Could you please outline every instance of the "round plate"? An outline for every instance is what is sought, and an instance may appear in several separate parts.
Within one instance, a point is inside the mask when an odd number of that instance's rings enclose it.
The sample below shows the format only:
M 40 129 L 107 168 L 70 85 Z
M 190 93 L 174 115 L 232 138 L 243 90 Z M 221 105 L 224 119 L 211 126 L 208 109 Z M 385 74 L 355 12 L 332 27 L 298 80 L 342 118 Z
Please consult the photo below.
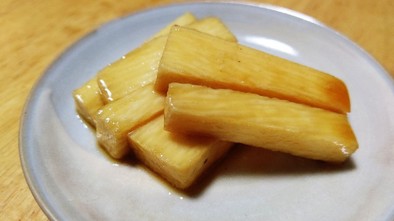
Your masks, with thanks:
M 192 3 L 157 8 L 137 13 L 108 23 L 76 43 L 59 58 L 46 72 L 32 92 L 25 109 L 20 136 L 20 156 L 27 181 L 36 199 L 48 217 L 55 220 L 294 220 L 392 220 L 394 216 L 394 85 L 389 75 L 365 52 L 346 38 L 309 17 L 286 9 L 268 6 L 227 3 Z M 343 80 L 347 84 L 351 98 L 352 111 L 348 116 L 360 144 L 359 149 L 345 164 L 336 166 L 254 148 L 236 148 L 219 164 L 191 192 L 177 192 L 134 161 L 120 163 L 110 160 L 97 146 L 94 134 L 77 116 L 71 93 L 107 65 L 139 45 L 146 39 L 175 18 L 188 11 L 194 13 L 197 17 L 216 16 L 222 19 L 238 38 L 240 43 L 295 61 L 329 73 Z

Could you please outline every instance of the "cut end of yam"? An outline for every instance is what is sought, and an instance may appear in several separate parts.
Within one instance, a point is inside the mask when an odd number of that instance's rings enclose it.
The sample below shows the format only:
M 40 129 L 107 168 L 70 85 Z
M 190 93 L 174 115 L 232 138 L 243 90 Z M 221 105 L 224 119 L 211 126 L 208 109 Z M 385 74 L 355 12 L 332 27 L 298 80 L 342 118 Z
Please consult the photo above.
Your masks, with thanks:
M 180 134 L 174 134 L 164 130 L 163 126 L 164 116 L 161 115 L 148 123 L 129 133 L 128 137 L 133 151 L 144 164 L 168 181 L 174 186 L 180 189 L 186 189 L 208 168 L 216 161 L 227 153 L 232 143 L 218 140 L 219 139 L 194 136 L 188 136 Z
M 85 83 L 84 85 L 77 89 L 73 91 L 73 96 L 75 103 L 77 112 L 82 119 L 88 122 L 91 126 L 95 127 L 96 123 L 95 117 L 97 110 L 103 106 L 104 102 L 102 101 L 100 91 L 96 82 L 96 78 L 94 76 L 94 78 Z
M 96 136 L 98 141 L 108 153 L 112 157 L 116 159 L 122 158 L 129 150 L 127 138 L 127 134 L 131 131 L 148 122 L 155 117 L 163 113 L 164 103 L 165 97 L 153 91 L 153 85 L 150 84 L 133 92 L 122 98 L 103 106 L 96 114 Z

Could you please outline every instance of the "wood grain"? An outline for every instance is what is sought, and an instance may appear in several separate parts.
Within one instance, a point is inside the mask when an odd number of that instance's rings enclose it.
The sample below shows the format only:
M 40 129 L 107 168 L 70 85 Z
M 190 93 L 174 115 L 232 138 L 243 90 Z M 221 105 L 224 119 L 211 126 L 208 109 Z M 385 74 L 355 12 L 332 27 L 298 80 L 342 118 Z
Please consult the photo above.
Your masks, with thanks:
M 48 220 L 35 201 L 25 181 L 19 160 L 18 143 L 18 135 L 20 119 L 24 104 L 32 87 L 48 66 L 69 46 L 83 36 L 109 20 L 151 7 L 185 1 L 163 0 L 130 0 L 126 1 L 104 0 L 91 1 L 87 0 L 44 0 L 40 1 L 2 0 L 0 4 L 0 99 L 1 105 L 0 114 L 1 118 L 0 163 L 0 220 Z M 394 77 L 394 58 L 391 52 L 394 48 L 394 0 L 352 0 L 344 1 L 340 0 L 324 1 L 302 0 L 254 0 L 256 4 L 265 3 L 285 7 L 311 16 L 342 33 L 365 49 L 370 54 Z

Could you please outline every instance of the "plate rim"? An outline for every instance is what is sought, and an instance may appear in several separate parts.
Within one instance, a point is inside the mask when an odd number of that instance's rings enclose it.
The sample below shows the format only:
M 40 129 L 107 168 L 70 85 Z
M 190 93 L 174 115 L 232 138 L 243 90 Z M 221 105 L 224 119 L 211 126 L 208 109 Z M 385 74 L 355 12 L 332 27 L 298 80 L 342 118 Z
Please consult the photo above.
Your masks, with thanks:
M 19 126 L 18 143 L 19 159 L 25 180 L 28 185 L 30 191 L 40 208 L 50 220 L 59 220 L 56 214 L 56 209 L 51 207 L 39 189 L 38 185 L 33 179 L 32 168 L 29 168 L 26 158 L 28 154 L 27 151 L 29 145 L 27 141 L 30 133 L 28 129 L 32 119 L 29 113 L 34 107 L 36 103 L 37 94 L 45 83 L 52 69 L 56 67 L 61 60 L 81 44 L 90 39 L 90 37 L 100 30 L 119 22 L 127 18 L 140 15 L 159 10 L 166 10 L 170 8 L 175 8 L 184 6 L 191 7 L 202 5 L 210 6 L 208 5 L 223 5 L 244 6 L 268 10 L 298 19 L 317 26 L 330 32 L 341 40 L 345 42 L 361 55 L 365 59 L 367 59 L 368 63 L 377 69 L 378 74 L 389 86 L 394 95 L 394 79 L 389 73 L 375 58 L 359 45 L 343 34 L 320 21 L 310 16 L 300 12 L 280 6 L 265 3 L 249 2 L 225 1 L 194 1 L 192 2 L 173 3 L 150 7 L 143 9 L 134 11 L 127 14 L 104 22 L 73 42 L 67 47 L 47 66 L 34 83 L 27 96 L 21 112 Z M 394 215 L 394 210 L 390 212 L 388 219 Z

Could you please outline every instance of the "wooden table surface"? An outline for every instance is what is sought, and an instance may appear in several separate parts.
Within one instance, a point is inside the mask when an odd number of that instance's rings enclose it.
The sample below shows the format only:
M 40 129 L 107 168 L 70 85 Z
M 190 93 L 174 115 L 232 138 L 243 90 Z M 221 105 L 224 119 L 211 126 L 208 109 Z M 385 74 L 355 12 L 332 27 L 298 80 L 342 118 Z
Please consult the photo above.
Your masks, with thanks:
M 0 131 L 1 135 L 0 144 L 0 220 L 47 220 L 45 215 L 35 201 L 25 181 L 19 160 L 18 137 L 20 118 L 25 101 L 32 87 L 46 69 L 57 57 L 62 51 L 86 34 L 109 20 L 151 7 L 183 1 L 165 0 L 130 0 L 126 1 L 104 0 L 52 0 L 30 1 L 0 0 L 0 100 L 1 106 L 0 110 L 1 124 Z M 365 49 L 369 53 L 394 77 L 394 0 L 336 0 L 326 1 L 304 0 L 254 0 L 255 4 L 266 3 L 286 7 L 314 17 L 334 29 L 342 33 Z

